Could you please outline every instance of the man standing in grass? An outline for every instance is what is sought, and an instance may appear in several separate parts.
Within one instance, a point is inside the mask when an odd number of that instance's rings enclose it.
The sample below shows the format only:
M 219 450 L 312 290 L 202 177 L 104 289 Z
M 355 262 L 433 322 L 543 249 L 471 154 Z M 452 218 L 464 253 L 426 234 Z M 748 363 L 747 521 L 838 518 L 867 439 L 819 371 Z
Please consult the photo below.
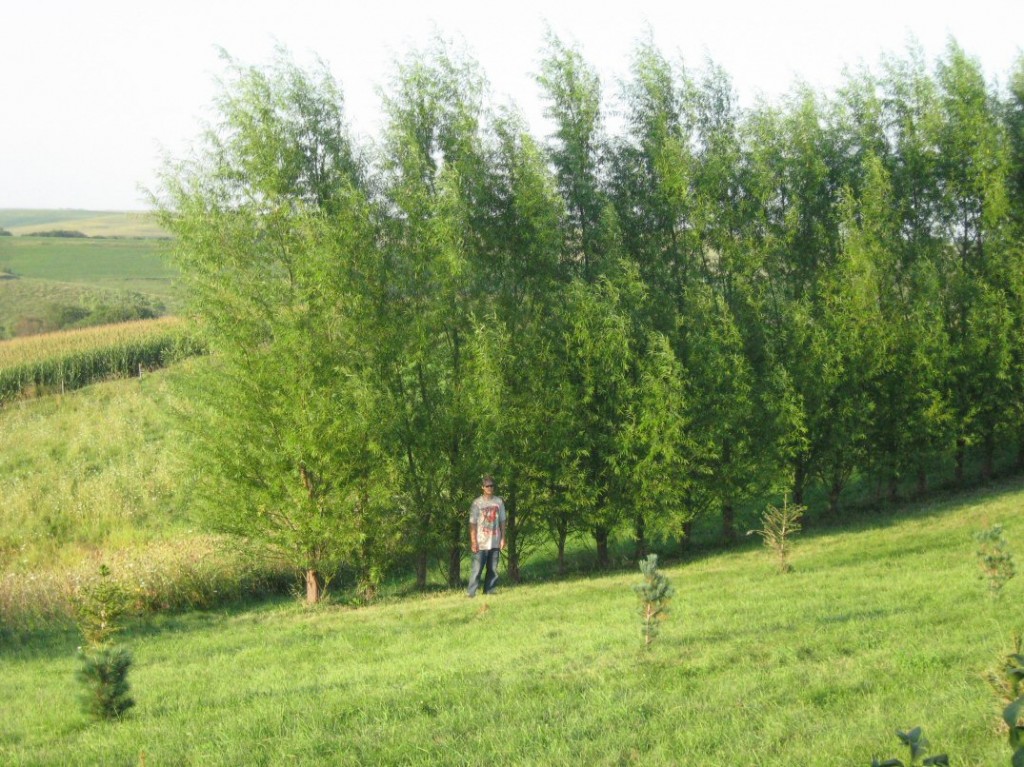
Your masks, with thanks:
M 486 573 L 484 581 L 484 594 L 493 593 L 498 577 L 498 567 L 500 551 L 506 547 L 505 539 L 506 513 L 503 501 L 500 497 L 494 495 L 494 479 L 488 475 L 483 478 L 482 490 L 483 494 L 474 500 L 471 506 L 469 525 L 472 559 L 472 564 L 468 588 L 468 597 L 474 597 L 480 584 L 481 573 L 486 565 Z

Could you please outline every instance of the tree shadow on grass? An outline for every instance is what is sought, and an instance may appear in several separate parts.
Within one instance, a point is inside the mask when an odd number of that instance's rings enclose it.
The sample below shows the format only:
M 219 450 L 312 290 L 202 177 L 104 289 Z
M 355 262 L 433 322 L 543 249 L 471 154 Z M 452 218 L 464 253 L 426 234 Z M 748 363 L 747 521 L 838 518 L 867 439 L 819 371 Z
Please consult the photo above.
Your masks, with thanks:
M 81 635 L 75 627 L 68 622 L 45 626 L 21 627 L 0 626 L 0 657 L 6 661 L 22 660 L 27 661 L 63 657 L 73 654 L 82 642 Z
M 136 640 L 172 633 L 184 633 L 218 626 L 231 617 L 277 610 L 281 604 L 297 603 L 293 597 L 276 594 L 262 597 L 251 597 L 224 603 L 215 607 L 143 614 L 125 620 L 123 629 L 117 636 L 118 642 L 130 646 Z M 73 655 L 83 641 L 81 633 L 70 620 L 24 627 L 0 625 L 0 658 L 7 660 L 43 660 Z

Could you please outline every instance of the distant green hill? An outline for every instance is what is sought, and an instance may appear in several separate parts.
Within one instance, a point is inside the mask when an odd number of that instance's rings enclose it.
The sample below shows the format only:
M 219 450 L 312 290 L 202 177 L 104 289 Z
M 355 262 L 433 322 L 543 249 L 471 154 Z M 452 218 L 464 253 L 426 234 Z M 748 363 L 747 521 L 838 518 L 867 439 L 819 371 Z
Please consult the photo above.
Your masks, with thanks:
M 175 310 L 176 294 L 173 286 L 176 270 L 165 261 L 161 252 L 166 243 L 152 238 L 132 239 L 14 237 L 0 237 L 0 339 L 33 332 L 57 330 L 64 326 L 63 318 L 82 313 L 67 311 L 68 307 L 79 307 L 101 316 L 110 313 L 111 307 L 147 307 L 159 313 Z
M 0 227 L 17 236 L 31 235 L 35 233 L 58 230 L 78 231 L 89 237 L 134 237 L 151 238 L 168 237 L 167 233 L 158 226 L 149 212 L 119 212 L 64 209 L 0 209 Z

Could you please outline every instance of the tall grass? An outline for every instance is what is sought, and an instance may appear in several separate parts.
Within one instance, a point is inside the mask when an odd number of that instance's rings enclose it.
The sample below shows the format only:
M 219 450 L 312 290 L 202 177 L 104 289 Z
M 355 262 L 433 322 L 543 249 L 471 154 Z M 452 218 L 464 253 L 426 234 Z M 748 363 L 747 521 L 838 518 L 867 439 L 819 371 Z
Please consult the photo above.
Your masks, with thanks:
M 200 534 L 189 517 L 189 481 L 179 466 L 172 422 L 171 376 L 189 374 L 189 363 L 139 379 L 112 382 L 64 396 L 14 402 L 0 412 L 0 603 L 0 634 L 45 628 L 49 624 L 67 622 L 74 585 L 95 572 L 101 562 L 111 565 L 117 578 L 124 579 L 143 610 L 165 610 L 220 603 L 254 591 L 280 591 L 287 570 L 236 543 L 226 550 L 219 540 Z
M 33 336 L 0 342 L 0 404 L 27 393 L 69 391 L 106 378 L 137 375 L 141 370 L 158 368 L 199 352 L 201 348 L 188 333 L 182 320 L 173 316 L 154 320 L 144 320 Z
M 62 568 L 44 567 L 37 570 L 18 567 L 0 573 L 0 647 L 5 642 L 20 642 L 42 633 L 59 631 L 72 625 L 75 599 L 85 585 L 96 580 L 101 564 L 110 568 L 110 577 L 126 595 L 131 613 L 137 616 L 159 613 L 211 608 L 259 595 L 265 597 L 298 589 L 293 570 L 253 547 L 213 536 L 187 534 L 164 540 L 136 543 L 129 547 L 101 548 L 82 554 Z

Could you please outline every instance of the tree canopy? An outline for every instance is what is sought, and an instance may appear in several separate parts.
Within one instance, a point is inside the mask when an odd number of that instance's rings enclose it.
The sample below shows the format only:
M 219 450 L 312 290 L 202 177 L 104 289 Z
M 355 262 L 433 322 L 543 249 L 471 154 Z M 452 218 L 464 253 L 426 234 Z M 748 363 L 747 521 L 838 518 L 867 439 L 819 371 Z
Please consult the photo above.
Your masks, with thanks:
M 547 538 L 563 557 L 569 535 L 592 535 L 600 564 L 609 564 L 609 540 L 631 535 L 642 558 L 652 542 L 685 539 L 695 518 L 717 518 L 725 541 L 734 539 L 741 510 L 789 491 L 803 505 L 813 490 L 823 509 L 837 514 L 853 480 L 887 498 L 924 490 L 943 475 L 991 477 L 1000 462 L 1024 465 L 1024 60 L 1003 92 L 987 82 L 979 64 L 953 41 L 931 69 L 916 51 L 885 59 L 880 72 L 853 72 L 835 94 L 818 93 L 798 83 L 780 103 L 741 108 L 726 73 L 712 62 L 693 70 L 641 40 L 626 82 L 612 99 L 579 50 L 550 35 L 536 81 L 546 100 L 551 136 L 535 138 L 514 108 L 492 108 L 484 74 L 473 60 L 442 40 L 397 62 L 384 96 L 385 126 L 377 142 L 359 146 L 347 129 L 341 88 L 324 66 L 304 71 L 284 51 L 268 66 L 246 66 L 227 57 L 216 117 L 189 157 L 167 163 L 155 201 L 188 290 L 190 310 L 215 354 L 189 378 L 184 404 L 197 497 L 212 526 L 267 542 L 304 573 L 310 602 L 345 563 L 370 595 L 384 570 L 410 562 L 422 587 L 431 562 L 440 562 L 450 585 L 460 582 L 467 508 L 484 473 L 497 475 L 509 513 L 510 573 Z M 623 116 L 618 134 L 608 128 L 610 107 Z

